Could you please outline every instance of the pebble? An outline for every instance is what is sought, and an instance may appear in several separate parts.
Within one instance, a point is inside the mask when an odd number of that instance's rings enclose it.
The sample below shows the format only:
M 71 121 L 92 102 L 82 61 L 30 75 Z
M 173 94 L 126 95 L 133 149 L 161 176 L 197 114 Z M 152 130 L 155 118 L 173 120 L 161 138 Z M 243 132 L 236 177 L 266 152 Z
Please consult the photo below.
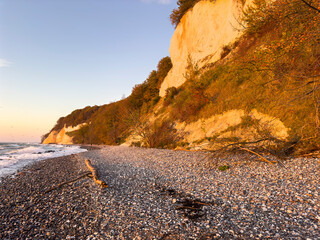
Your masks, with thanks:
M 216 238 L 229 239 L 267 238 L 288 239 L 319 239 L 320 216 L 319 183 L 319 159 L 309 158 L 299 158 L 284 160 L 279 164 L 271 165 L 258 161 L 256 157 L 248 154 L 237 154 L 208 158 L 206 153 L 152 149 L 105 146 L 98 149 L 67 157 L 45 160 L 28 167 L 28 171 L 13 178 L 9 177 L 2 179 L 0 186 L 0 239 L 180 239 L 212 239 Z M 84 178 L 43 195 L 44 191 L 61 183 L 75 178 L 87 171 L 83 159 L 90 159 L 109 188 L 102 189 L 89 178 Z M 224 165 L 231 166 L 227 171 L 221 171 L 217 168 Z

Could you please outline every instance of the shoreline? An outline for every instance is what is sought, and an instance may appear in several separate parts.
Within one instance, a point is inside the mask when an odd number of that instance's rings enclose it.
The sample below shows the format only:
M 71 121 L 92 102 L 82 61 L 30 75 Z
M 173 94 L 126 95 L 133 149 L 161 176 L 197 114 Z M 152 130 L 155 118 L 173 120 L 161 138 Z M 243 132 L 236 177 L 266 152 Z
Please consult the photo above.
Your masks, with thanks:
M 2 147 L 0 152 L 0 183 L 5 176 L 14 177 L 16 173 L 20 171 L 24 168 L 30 166 L 36 162 L 41 161 L 48 159 L 71 155 L 74 154 L 89 150 L 98 149 L 93 146 L 80 146 L 72 145 L 74 146 L 62 145 L 45 145 L 37 143 L 2 143 L 0 147 Z
M 21 170 L 15 178 L 5 177 L 0 185 L 0 212 L 0 239 L 26 238 L 95 239 L 115 239 L 128 238 L 147 239 L 154 238 L 158 239 L 245 238 L 318 238 L 320 226 L 319 159 L 292 159 L 284 162 L 280 165 L 268 165 L 247 154 L 238 154 L 219 159 L 214 163 L 204 159 L 205 154 L 198 152 L 187 152 L 157 149 L 146 149 L 111 146 L 103 146 L 78 154 L 40 161 Z M 84 161 L 86 158 L 90 159 L 110 188 L 101 188 L 89 178 L 83 178 L 45 194 L 45 191 L 63 182 L 74 179 L 87 171 Z M 219 171 L 217 167 L 228 164 L 231 168 L 226 171 Z

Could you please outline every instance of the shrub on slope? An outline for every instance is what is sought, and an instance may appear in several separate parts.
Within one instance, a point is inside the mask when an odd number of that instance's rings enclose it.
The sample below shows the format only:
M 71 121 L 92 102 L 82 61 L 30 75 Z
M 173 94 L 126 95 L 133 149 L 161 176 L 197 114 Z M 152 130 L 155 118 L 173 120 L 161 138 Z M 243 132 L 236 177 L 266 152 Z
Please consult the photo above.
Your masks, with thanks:
M 228 60 L 223 60 L 205 73 L 189 74 L 186 83 L 177 90 L 178 94 L 170 101 L 171 107 L 171 119 L 190 122 L 229 110 L 240 108 L 250 112 L 254 108 L 259 111 L 281 119 L 290 130 L 290 139 L 299 139 L 297 147 L 301 151 L 319 149 L 320 123 L 319 112 L 320 92 L 320 14 L 300 0 L 280 0 L 274 1 L 256 0 L 254 5 L 245 12 L 244 19 L 244 36 L 240 39 L 236 48 L 232 50 L 233 57 Z M 311 0 L 312 6 L 320 8 L 320 2 Z

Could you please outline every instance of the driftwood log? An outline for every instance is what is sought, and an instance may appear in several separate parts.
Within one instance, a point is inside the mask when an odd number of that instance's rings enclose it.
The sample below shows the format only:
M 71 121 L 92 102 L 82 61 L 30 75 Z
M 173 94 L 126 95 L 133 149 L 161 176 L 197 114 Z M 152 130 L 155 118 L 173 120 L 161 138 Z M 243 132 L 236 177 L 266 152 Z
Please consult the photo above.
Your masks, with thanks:
M 260 157 L 261 160 L 266 162 L 272 165 L 275 163 L 272 161 L 270 161 L 265 158 L 259 154 L 249 149 L 245 148 L 239 147 L 239 149 L 249 152 L 256 155 Z
M 92 165 L 90 160 L 86 159 L 85 162 L 89 170 L 91 171 L 93 179 L 94 180 L 96 184 L 100 185 L 102 187 L 107 188 L 108 186 L 105 182 L 99 179 L 99 176 L 97 171 Z
M 43 195 L 48 193 L 61 187 L 67 184 L 72 183 L 90 175 L 90 172 L 87 172 L 83 174 L 76 178 L 69 181 L 64 182 L 59 184 L 58 185 L 51 188 L 47 190 L 43 193 Z

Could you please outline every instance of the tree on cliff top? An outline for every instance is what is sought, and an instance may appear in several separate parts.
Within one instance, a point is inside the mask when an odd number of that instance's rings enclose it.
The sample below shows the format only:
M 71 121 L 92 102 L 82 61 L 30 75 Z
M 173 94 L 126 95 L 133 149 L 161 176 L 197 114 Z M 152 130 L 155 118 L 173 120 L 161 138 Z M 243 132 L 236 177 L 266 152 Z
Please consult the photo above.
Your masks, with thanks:
M 170 70 L 171 70 L 172 66 L 171 58 L 167 56 L 167 57 L 162 58 L 159 62 L 157 66 L 157 71 L 158 83 L 158 87 L 159 89 L 161 85 Z
M 200 0 L 178 0 L 177 4 L 178 6 L 178 8 L 174 9 L 171 14 L 170 17 L 171 22 L 176 28 L 182 18 L 186 12 L 194 6 L 197 2 L 202 1 Z

